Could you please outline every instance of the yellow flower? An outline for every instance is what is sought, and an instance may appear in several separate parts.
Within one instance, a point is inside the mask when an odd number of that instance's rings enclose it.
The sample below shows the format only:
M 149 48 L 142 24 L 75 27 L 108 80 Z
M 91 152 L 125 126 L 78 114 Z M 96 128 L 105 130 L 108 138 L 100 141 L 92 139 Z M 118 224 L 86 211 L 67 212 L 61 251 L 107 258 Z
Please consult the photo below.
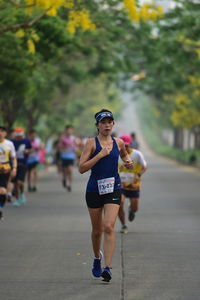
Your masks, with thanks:
M 140 9 L 137 7 L 136 2 L 135 0 L 123 0 L 124 5 L 128 12 L 129 16 L 135 23 L 139 23 L 140 20 L 145 22 L 150 20 L 155 21 L 163 16 L 163 8 L 152 4 L 146 4 L 142 5 Z
M 146 21 L 149 19 L 149 16 L 147 8 L 144 6 L 142 8 L 141 6 L 140 15 L 140 19 L 145 22 Z
M 197 54 L 199 60 L 200 58 L 200 48 L 199 48 L 195 50 Z
M 72 34 L 74 34 L 77 28 L 82 28 L 84 31 L 89 30 L 93 31 L 96 29 L 96 25 L 91 21 L 90 16 L 88 11 L 84 9 L 85 10 L 71 10 L 69 14 L 69 20 L 67 26 L 67 30 Z
M 25 31 L 22 29 L 19 30 L 15 33 L 16 37 L 21 38 L 25 36 Z
M 65 4 L 65 7 L 68 8 L 73 8 L 74 4 L 74 1 L 72 0 L 67 0 Z
M 200 114 L 199 110 L 195 109 L 192 105 L 192 99 L 190 99 L 187 95 L 183 94 L 180 94 L 175 97 L 175 108 L 172 112 L 170 118 L 175 127 L 192 128 L 200 125 Z
M 48 10 L 47 15 L 52 16 L 56 16 L 57 14 L 57 10 L 54 6 L 52 9 Z
M 34 41 L 36 42 L 40 40 L 39 36 L 35 33 L 34 32 L 31 36 Z
M 200 115 L 199 111 L 189 107 L 182 107 L 178 110 L 173 111 L 170 118 L 171 118 L 173 124 L 177 127 L 181 127 L 190 129 L 200 125 Z
M 28 52 L 32 54 L 35 54 L 35 45 L 32 39 L 29 39 L 27 42 Z
M 200 86 L 200 77 L 196 77 L 191 75 L 189 76 L 188 77 L 189 80 L 193 86 Z
M 128 14 L 131 20 L 132 19 L 135 23 L 139 23 L 140 19 L 139 13 L 137 9 L 136 2 L 135 0 L 123 0 L 124 5 L 128 12 Z
M 175 98 L 175 102 L 177 106 L 186 104 L 190 103 L 190 101 L 188 97 L 186 96 L 188 95 L 180 94 Z
M 77 28 L 82 28 L 84 31 L 89 30 L 94 31 L 96 28 L 96 26 L 92 21 L 88 10 L 80 8 L 83 6 L 84 8 L 84 5 L 82 5 L 82 0 L 29 0 L 25 0 L 25 2 L 27 6 L 27 14 L 32 14 L 34 10 L 38 10 L 38 8 L 42 10 L 47 10 L 46 14 L 52 16 L 56 16 L 59 8 L 63 6 L 69 9 L 68 21 L 67 26 L 67 30 L 72 34 L 74 34 Z M 75 9 L 76 3 L 80 7 L 79 9 Z

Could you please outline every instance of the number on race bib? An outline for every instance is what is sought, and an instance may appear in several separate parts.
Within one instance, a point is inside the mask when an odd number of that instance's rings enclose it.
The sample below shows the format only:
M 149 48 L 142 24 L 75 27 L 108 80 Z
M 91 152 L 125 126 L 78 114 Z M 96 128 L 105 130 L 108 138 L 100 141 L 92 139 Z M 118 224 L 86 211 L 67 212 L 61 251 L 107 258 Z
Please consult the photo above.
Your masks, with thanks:
M 107 178 L 96 181 L 98 182 L 98 186 L 99 194 L 101 195 L 111 193 L 114 191 L 114 187 L 115 179 L 114 177 L 109 177 L 111 178 Z

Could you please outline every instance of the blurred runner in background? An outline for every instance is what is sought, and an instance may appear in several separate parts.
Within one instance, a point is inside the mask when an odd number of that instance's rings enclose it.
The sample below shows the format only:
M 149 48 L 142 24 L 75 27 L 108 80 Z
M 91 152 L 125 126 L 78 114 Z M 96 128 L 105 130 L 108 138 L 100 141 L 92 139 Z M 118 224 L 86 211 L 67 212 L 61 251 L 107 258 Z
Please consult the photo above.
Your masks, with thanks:
M 131 140 L 132 142 L 131 136 L 127 135 L 122 135 L 120 138 L 124 141 L 126 149 L 133 163 L 133 169 L 127 169 L 122 160 L 119 160 L 119 172 L 121 180 L 122 192 L 121 203 L 118 215 L 122 225 L 121 233 L 128 233 L 128 228 L 126 224 L 125 219 L 124 204 L 125 198 L 129 198 L 130 202 L 128 217 L 129 221 L 133 221 L 135 217 L 135 214 L 138 210 L 139 199 L 140 195 L 141 181 L 141 175 L 145 172 L 147 168 L 147 164 L 144 158 L 142 153 L 138 150 L 132 149 L 131 144 Z
M 12 201 L 12 195 L 13 187 L 12 176 L 10 175 L 7 186 L 7 196 L 6 198 L 7 202 L 11 203 Z M 8 136 L 7 134 L 7 139 L 12 141 L 14 138 L 14 130 L 12 127 L 9 131 Z M 12 161 L 10 161 L 11 167 L 12 169 Z
M 63 179 L 62 172 L 62 163 L 60 149 L 60 141 L 62 134 L 60 133 L 59 132 L 58 137 L 55 141 L 54 139 L 53 146 L 53 163 L 56 165 L 58 174 L 62 175 L 61 176 L 61 179 Z
M 24 185 L 25 177 L 27 169 L 27 160 L 32 147 L 29 139 L 25 138 L 24 133 L 24 129 L 20 127 L 18 127 L 14 129 L 14 138 L 12 141 L 15 147 L 16 154 L 17 160 L 17 173 L 15 177 L 14 177 L 12 181 L 14 184 L 13 195 L 14 195 L 16 199 L 13 203 L 14 206 L 19 206 L 27 201 L 24 192 Z
M 73 167 L 76 157 L 76 145 L 75 136 L 73 135 L 74 129 L 72 125 L 69 125 L 65 127 L 65 131 L 63 135 L 61 137 L 59 143 L 59 147 L 60 155 L 62 162 L 62 183 L 64 188 L 67 188 L 68 191 L 71 191 L 72 187 L 72 179 Z
M 29 135 L 30 143 L 31 141 L 32 150 L 28 157 L 28 162 L 27 160 L 28 166 L 27 176 L 28 184 L 28 191 L 31 192 L 36 192 L 37 190 L 38 173 L 37 168 L 39 161 L 40 150 L 42 149 L 42 144 L 40 138 L 39 138 L 36 130 L 32 130 Z
M 8 180 L 9 182 L 9 177 L 15 177 L 16 175 L 17 165 L 16 154 L 14 146 L 12 142 L 6 139 L 7 131 L 5 127 L 4 126 L 0 126 L 0 220 L 3 220 L 3 209 L 5 205 L 6 199 Z
M 130 143 L 131 147 L 131 148 L 135 149 L 139 149 L 139 142 L 137 141 L 136 134 L 137 133 L 133 132 L 131 133 L 131 137 L 132 141 L 131 139 L 131 145 Z

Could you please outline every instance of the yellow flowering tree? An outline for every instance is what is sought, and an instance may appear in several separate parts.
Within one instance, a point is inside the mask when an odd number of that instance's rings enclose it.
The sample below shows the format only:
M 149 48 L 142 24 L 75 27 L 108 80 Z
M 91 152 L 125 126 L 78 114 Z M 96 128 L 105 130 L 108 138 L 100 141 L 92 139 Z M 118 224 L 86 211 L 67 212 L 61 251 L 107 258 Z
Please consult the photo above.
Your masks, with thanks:
M 0 63 L 2 67 L 0 77 L 0 90 L 1 94 L 0 105 L 1 110 L 9 102 L 9 111 L 4 111 L 3 118 L 6 122 L 9 116 L 16 117 L 22 116 L 26 116 L 26 122 L 31 119 L 31 124 L 39 122 L 40 114 L 54 115 L 52 103 L 54 95 L 54 89 L 63 95 L 59 99 L 59 104 L 63 107 L 70 91 L 76 82 L 93 82 L 95 77 L 104 78 L 108 86 L 124 74 L 128 77 L 135 73 L 139 74 L 140 78 L 145 78 L 147 73 L 139 71 L 136 63 L 130 54 L 135 46 L 140 46 L 137 42 L 137 35 L 132 34 L 140 28 L 134 25 L 127 9 L 122 0 L 101 0 L 95 1 L 73 0 L 0 0 L 0 45 Z M 152 20 L 151 12 L 156 11 L 155 7 L 137 6 L 136 9 L 140 16 L 140 22 L 144 23 L 147 19 L 144 14 L 149 14 L 148 20 Z M 8 122 L 11 128 L 15 120 L 15 118 Z M 17 104 L 19 115 L 15 114 Z
M 141 6 L 138 6 L 136 0 L 123 0 L 124 5 L 127 11 L 130 18 L 136 23 L 150 21 L 156 21 L 161 18 L 163 17 L 163 7 L 152 4 L 146 3 Z
M 0 0 L 0 19 L 2 20 L 0 28 L 0 34 L 10 31 L 16 32 L 17 37 L 24 37 L 28 29 L 29 40 L 27 40 L 27 46 L 30 53 L 35 54 L 35 44 L 38 40 L 37 33 L 29 30 L 45 16 L 55 17 L 59 15 L 60 9 L 65 9 L 66 17 L 66 30 L 73 36 L 79 28 L 83 31 L 96 31 L 97 24 L 92 19 L 90 8 L 90 4 L 86 4 L 83 0 L 75 1 L 77 0 Z M 164 15 L 161 7 L 151 4 L 145 4 L 139 7 L 134 0 L 119 0 L 119 2 L 123 3 L 126 10 L 131 20 L 132 20 L 136 23 L 150 21 L 156 21 Z M 5 18 L 3 17 L 5 11 Z
M 182 128 L 192 129 L 198 126 L 200 126 L 200 111 L 195 108 L 193 104 L 193 102 L 191 98 L 185 94 L 178 94 L 175 99 L 175 107 L 171 114 L 171 120 L 175 127 Z
M 2 0 L 0 3 L 0 9 L 9 11 L 15 17 L 19 11 L 24 13 L 25 16 L 27 16 L 24 21 L 25 22 L 15 23 L 15 18 L 11 20 L 11 19 L 0 27 L 0 34 L 9 31 L 15 31 L 22 28 L 30 28 L 42 18 L 46 15 L 54 17 L 57 16 L 60 8 L 66 8 L 68 12 L 68 16 L 67 29 L 73 34 L 77 28 L 81 28 L 85 31 L 86 30 L 95 30 L 95 25 L 91 19 L 89 10 L 82 5 L 81 0 L 77 2 L 73 0 L 26 0 L 22 1 L 18 0 L 6 1 L 8 0 Z
M 46 15 L 53 16 L 57 16 L 60 8 L 62 7 L 67 9 L 68 13 L 68 17 L 67 28 L 70 33 L 74 34 L 77 28 L 81 28 L 85 31 L 86 30 L 95 30 L 96 24 L 92 21 L 91 17 L 90 12 L 87 8 L 87 5 L 80 0 L 79 1 L 71 0 L 11 0 L 13 1 L 5 0 L 0 0 L 0 6 L 1 10 L 6 10 L 10 9 L 10 12 L 16 15 L 17 10 L 23 10 L 24 12 L 29 18 L 24 21 L 20 23 L 10 22 L 3 24 L 0 28 L 0 34 L 9 31 L 13 30 L 17 30 L 21 28 L 27 28 L 31 27 Z M 129 16 L 133 21 L 137 23 L 141 21 L 155 21 L 163 16 L 163 11 L 162 7 L 147 3 L 139 7 L 134 0 L 120 0 L 123 1 L 124 6 L 127 11 Z

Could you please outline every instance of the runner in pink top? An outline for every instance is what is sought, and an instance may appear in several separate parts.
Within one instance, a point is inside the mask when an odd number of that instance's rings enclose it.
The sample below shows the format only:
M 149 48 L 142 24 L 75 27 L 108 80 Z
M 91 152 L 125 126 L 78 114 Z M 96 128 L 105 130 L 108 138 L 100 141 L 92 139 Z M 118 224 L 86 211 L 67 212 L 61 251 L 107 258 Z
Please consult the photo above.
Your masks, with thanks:
M 59 142 L 59 146 L 60 156 L 62 163 L 62 183 L 64 188 L 67 188 L 68 191 L 71 191 L 72 185 L 72 175 L 74 162 L 76 158 L 76 144 L 75 137 L 73 134 L 73 125 L 69 125 L 65 127 L 65 131 L 63 135 L 61 137 Z
M 28 158 L 28 174 L 27 180 L 28 178 L 28 191 L 31 192 L 36 192 L 37 190 L 37 183 L 38 179 L 37 170 L 37 166 L 39 162 L 39 155 L 42 145 L 40 138 L 39 138 L 37 133 L 34 129 L 30 132 L 30 136 L 29 136 L 32 148 L 32 150 Z

